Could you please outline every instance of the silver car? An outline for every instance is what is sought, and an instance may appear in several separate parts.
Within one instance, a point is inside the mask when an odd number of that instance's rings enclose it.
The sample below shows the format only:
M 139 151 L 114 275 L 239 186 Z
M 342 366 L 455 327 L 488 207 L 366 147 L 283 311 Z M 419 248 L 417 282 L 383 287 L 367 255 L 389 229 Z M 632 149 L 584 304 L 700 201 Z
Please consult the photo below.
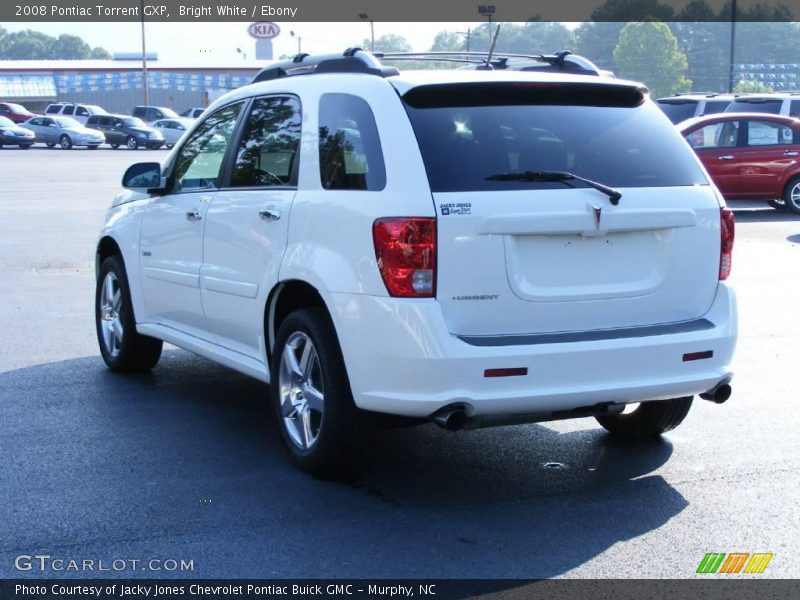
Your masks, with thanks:
M 50 117 L 33 117 L 21 125 L 25 128 L 31 130 L 35 135 L 35 142 L 43 143 L 52 148 L 57 144 L 63 149 L 69 149 L 75 146 L 85 146 L 91 149 L 95 149 L 101 144 L 105 142 L 105 137 L 102 132 L 85 127 L 73 118 L 60 116 Z
M 166 147 L 171 148 L 175 145 L 192 125 L 195 121 L 192 119 L 178 117 L 180 118 L 172 118 L 157 120 L 151 126 L 161 133 L 166 141 Z

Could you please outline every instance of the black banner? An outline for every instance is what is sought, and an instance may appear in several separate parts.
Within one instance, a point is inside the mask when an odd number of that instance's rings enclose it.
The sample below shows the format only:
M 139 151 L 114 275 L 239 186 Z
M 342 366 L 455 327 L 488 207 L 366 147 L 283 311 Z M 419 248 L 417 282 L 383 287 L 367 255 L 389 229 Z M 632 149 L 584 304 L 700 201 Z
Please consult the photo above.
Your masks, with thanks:
M 705 580 L 188 580 L 173 579 L 153 580 L 89 580 L 85 579 L 47 580 L 0 580 L 0 597 L 4 600 L 83 600 L 87 599 L 112 600 L 153 599 L 162 600 L 194 599 L 199 600 L 274 600 L 292 598 L 315 598 L 327 600 L 401 600 L 409 598 L 436 600 L 458 600 L 464 598 L 487 598 L 539 600 L 597 600 L 606 598 L 616 600 L 638 600 L 654 598 L 687 598 L 709 600 L 723 599 L 730 600 L 782 600 L 797 596 L 798 580 L 743 579 L 735 576 L 728 579 L 716 578 Z
M 510 22 L 521 22 L 532 20 L 577 22 L 582 21 L 639 21 L 649 19 L 664 21 L 788 21 L 800 19 L 800 0 L 692 0 L 579 0 L 567 2 L 554 2 L 550 0 L 478 0 L 474 2 L 462 0 L 405 0 L 401 2 L 384 2 L 360 0 L 338 0 L 334 2 L 322 2 L 318 0 L 3 0 L 0 4 L 0 22 L 38 22 L 61 21 L 81 22 L 170 21 L 246 22 L 254 21 L 307 22 L 313 21 L 349 22 L 367 18 L 378 22 L 443 22 L 488 20 Z

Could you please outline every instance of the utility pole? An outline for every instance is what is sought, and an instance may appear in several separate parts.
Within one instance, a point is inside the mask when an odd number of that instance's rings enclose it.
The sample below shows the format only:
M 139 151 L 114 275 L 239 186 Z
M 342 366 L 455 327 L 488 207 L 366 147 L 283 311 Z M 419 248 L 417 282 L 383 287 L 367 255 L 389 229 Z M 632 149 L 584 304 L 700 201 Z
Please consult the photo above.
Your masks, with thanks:
M 728 91 L 732 93 L 735 86 L 734 79 L 735 81 L 735 50 L 736 28 L 737 6 L 737 0 L 732 0 L 731 5 L 731 23 L 730 46 L 730 54 L 729 58 L 730 66 Z
M 367 13 L 359 13 L 359 18 L 363 20 L 369 20 L 370 27 L 371 33 L 371 52 L 375 52 L 375 43 L 374 24 L 373 20 L 368 17 Z
M 466 51 L 469 52 L 470 48 L 471 28 L 468 28 L 466 32 L 459 31 L 454 33 L 466 36 Z
M 147 66 L 146 49 L 145 32 L 144 9 L 144 0 L 140 0 L 141 20 L 141 31 L 142 53 L 142 68 L 143 80 L 144 102 L 145 105 L 149 105 L 149 93 L 147 77 Z

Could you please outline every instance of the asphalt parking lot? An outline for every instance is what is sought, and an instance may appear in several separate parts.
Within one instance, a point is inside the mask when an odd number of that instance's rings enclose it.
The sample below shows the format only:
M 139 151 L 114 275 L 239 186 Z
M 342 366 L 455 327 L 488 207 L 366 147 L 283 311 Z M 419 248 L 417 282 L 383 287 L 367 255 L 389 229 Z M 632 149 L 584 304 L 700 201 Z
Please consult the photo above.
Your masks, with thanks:
M 162 151 L 0 150 L 0 569 L 0 577 L 81 575 L 15 571 L 14 558 L 21 554 L 112 560 L 122 558 L 193 560 L 193 572 L 121 572 L 125 576 L 256 577 L 384 577 L 503 578 L 574 577 L 691 577 L 706 552 L 774 552 L 765 577 L 800 577 L 800 514 L 796 508 L 800 487 L 800 419 L 797 408 L 800 373 L 794 360 L 800 347 L 800 215 L 781 213 L 754 203 L 737 203 L 737 233 L 732 280 L 739 293 L 741 329 L 731 401 L 721 407 L 698 399 L 685 423 L 658 443 L 612 443 L 592 419 L 449 434 L 431 425 L 382 433 L 376 443 L 373 464 L 360 481 L 350 484 L 320 482 L 290 467 L 284 459 L 274 424 L 267 410 L 265 385 L 170 346 L 156 369 L 148 376 L 126 377 L 109 373 L 98 355 L 93 324 L 93 253 L 96 235 L 127 164 L 160 158 Z

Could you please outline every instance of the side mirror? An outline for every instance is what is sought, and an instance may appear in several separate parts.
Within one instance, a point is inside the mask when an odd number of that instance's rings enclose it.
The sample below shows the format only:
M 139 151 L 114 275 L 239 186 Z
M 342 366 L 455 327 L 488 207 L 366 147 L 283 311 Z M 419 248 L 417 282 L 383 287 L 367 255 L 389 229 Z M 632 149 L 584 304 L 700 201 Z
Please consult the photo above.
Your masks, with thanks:
M 159 191 L 165 189 L 165 182 L 161 174 L 161 164 L 153 162 L 146 163 L 137 163 L 130 166 L 125 173 L 122 180 L 122 185 L 124 188 L 143 193 L 149 193 L 155 191 Z

